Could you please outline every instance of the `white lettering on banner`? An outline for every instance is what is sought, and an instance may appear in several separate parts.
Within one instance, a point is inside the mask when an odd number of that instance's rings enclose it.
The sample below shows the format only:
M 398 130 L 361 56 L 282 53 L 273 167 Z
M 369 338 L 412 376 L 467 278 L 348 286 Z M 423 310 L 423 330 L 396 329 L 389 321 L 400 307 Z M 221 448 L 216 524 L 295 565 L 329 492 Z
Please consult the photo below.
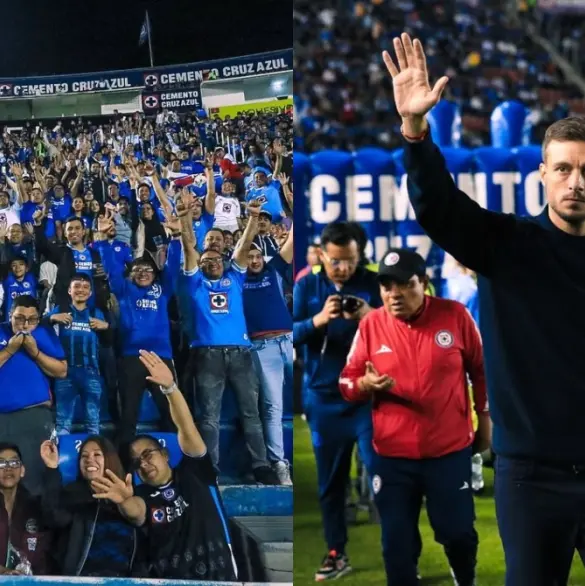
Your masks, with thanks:
M 515 209 L 515 186 L 521 182 L 521 174 L 518 172 L 497 172 L 492 175 L 493 184 L 501 187 L 501 211 L 504 213 L 514 213 Z
M 157 311 L 158 309 L 158 304 L 156 300 L 144 299 L 137 299 L 136 302 L 136 306 L 141 309 L 149 309 Z
M 427 236 L 423 234 L 410 234 L 405 236 L 396 236 L 392 237 L 391 242 L 392 247 L 413 249 L 426 260 L 432 247 L 432 240 Z
M 223 77 L 232 77 L 243 76 L 256 73 L 261 73 L 274 71 L 285 70 L 289 68 L 284 58 L 277 59 L 272 59 L 256 62 L 258 63 L 248 63 L 223 67 L 222 73 Z
M 360 222 L 370 222 L 375 220 L 374 211 L 371 207 L 367 208 L 362 207 L 362 205 L 373 205 L 373 195 L 372 186 L 373 180 L 372 175 L 361 174 L 348 178 L 348 188 L 347 215 L 349 220 Z
M 367 258 L 381 259 L 387 251 L 390 246 L 390 242 L 388 237 L 384 236 L 378 236 L 374 238 L 374 243 L 368 241 L 365 251 Z
M 392 221 L 392 204 L 397 188 L 395 177 L 391 175 L 382 175 L 379 179 L 380 207 L 378 221 Z
M 189 91 L 185 92 L 163 93 L 162 92 L 161 97 L 161 101 L 170 100 L 177 100 L 191 98 L 196 98 L 200 95 L 198 91 Z
M 72 82 L 71 86 L 67 83 L 40 84 L 20 85 L 15 85 L 13 89 L 14 96 L 51 95 L 70 92 L 75 93 L 94 91 L 102 91 L 127 89 L 133 87 L 127 76 L 120 78 L 111 78 L 95 80 L 78 81 Z
M 474 185 L 475 189 L 467 193 L 470 197 L 476 201 L 479 205 L 485 209 L 487 209 L 487 178 L 484 172 L 474 174 Z
M 541 180 L 539 171 L 533 171 L 526 176 L 524 183 L 524 191 L 526 211 L 533 216 L 539 215 L 543 210 L 546 204 L 546 201 L 544 195 L 544 190 L 540 188 Z
M 317 223 L 326 224 L 338 220 L 341 214 L 341 203 L 337 201 L 329 201 L 325 203 L 325 195 L 331 196 L 335 195 L 339 195 L 340 191 L 339 181 L 333 175 L 319 175 L 312 180 L 310 186 L 310 212 L 312 220 Z
M 405 174 L 401 177 L 400 188 L 394 190 L 394 211 L 393 218 L 398 221 L 411 220 L 415 220 L 415 214 L 408 197 L 407 180 L 407 175 Z
M 176 73 L 160 74 L 160 83 L 163 85 L 168 85 L 178 83 L 186 83 L 190 82 L 203 81 L 204 75 L 203 71 L 199 70 L 195 71 L 189 71 Z M 219 76 L 219 72 L 216 68 L 209 70 L 209 79 L 215 79 Z

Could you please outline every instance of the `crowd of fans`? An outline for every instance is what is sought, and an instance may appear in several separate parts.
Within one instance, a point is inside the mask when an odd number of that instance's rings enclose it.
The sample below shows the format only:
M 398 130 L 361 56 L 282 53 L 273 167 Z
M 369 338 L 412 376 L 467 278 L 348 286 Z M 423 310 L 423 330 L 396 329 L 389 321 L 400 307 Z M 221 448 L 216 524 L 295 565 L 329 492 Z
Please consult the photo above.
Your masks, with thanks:
M 425 46 L 431 80 L 446 75 L 451 79 L 443 98 L 457 102 L 461 109 L 463 146 L 471 147 L 490 144 L 489 116 L 499 103 L 514 96 L 530 108 L 534 143 L 540 143 L 546 126 L 571 112 L 583 112 L 584 106 L 580 91 L 569 83 L 545 50 L 527 35 L 523 20 L 534 18 L 526 3 L 518 3 L 520 10 L 506 10 L 507 5 L 514 7 L 516 3 L 468 0 L 439 3 L 429 0 L 401 0 L 397 2 L 382 0 L 300 0 L 295 6 L 295 100 L 297 135 L 295 147 L 308 152 L 316 152 L 325 148 L 356 149 L 363 146 L 399 147 L 399 121 L 393 105 L 391 82 L 380 53 L 392 47 L 392 38 L 405 31 L 420 39 Z M 580 29 L 562 37 L 564 45 L 579 43 Z
M 21 130 L 4 130 L 0 145 L 0 328 L 0 502 L 0 552 L 9 551 L 0 573 L 57 573 L 69 575 L 140 576 L 229 580 L 235 577 L 227 536 L 213 540 L 224 525 L 222 507 L 200 484 L 214 486 L 219 469 L 220 413 L 226 384 L 235 395 L 251 464 L 250 477 L 260 484 L 292 484 L 283 444 L 283 394 L 292 390 L 292 324 L 290 310 L 292 283 L 292 119 L 287 114 L 206 118 L 202 113 L 182 115 L 165 110 L 153 119 L 137 114 L 97 120 L 28 121 Z M 171 475 L 167 453 L 150 437 L 136 434 L 144 390 L 149 390 L 160 414 L 160 431 L 178 432 L 179 447 L 189 457 Z M 57 474 L 59 438 L 75 430 L 74 409 L 77 399 L 82 406 L 81 430 L 91 434 L 79 449 L 79 479 L 73 488 L 62 487 Z M 205 528 L 188 512 L 195 491 L 199 506 L 217 511 Z M 172 550 L 176 541 L 161 530 L 178 518 L 187 518 L 176 532 L 184 532 L 181 551 Z M 129 471 L 136 471 L 146 486 L 165 487 L 164 493 L 133 492 Z M 15 515 L 27 526 L 8 539 L 5 515 Z M 103 436 L 106 403 L 113 425 L 112 443 Z M 138 535 L 126 521 L 148 528 Z M 84 533 L 93 518 L 92 538 Z M 190 491 L 187 505 L 181 498 L 182 491 Z

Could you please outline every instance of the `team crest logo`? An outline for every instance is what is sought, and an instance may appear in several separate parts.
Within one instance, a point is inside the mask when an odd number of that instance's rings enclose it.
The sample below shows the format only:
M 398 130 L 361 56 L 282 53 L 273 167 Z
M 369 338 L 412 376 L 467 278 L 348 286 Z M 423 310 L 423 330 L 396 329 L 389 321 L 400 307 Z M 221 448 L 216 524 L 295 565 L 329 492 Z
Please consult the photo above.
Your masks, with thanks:
M 23 286 L 25 289 L 29 289 L 30 287 L 30 283 L 26 282 L 25 283 L 24 281 Z
M 378 494 L 381 489 L 382 485 L 382 481 L 380 476 L 379 475 L 375 475 L 372 480 L 372 487 L 374 494 Z
M 384 263 L 387 266 L 393 266 L 397 264 L 399 262 L 400 258 L 399 254 L 395 252 L 389 253 L 385 260 Z
M 224 279 L 220 282 L 220 286 L 225 287 L 229 287 L 231 284 L 231 280 L 229 279 Z
M 175 497 L 175 490 L 171 488 L 172 489 L 168 489 L 163 492 L 163 498 L 170 501 L 171 500 Z
M 435 336 L 435 341 L 438 346 L 444 348 L 448 348 L 454 345 L 454 337 L 449 331 L 445 330 L 440 330 Z
M 13 87 L 12 84 L 0 84 L 0 96 L 5 96 L 12 95 L 13 91 Z
M 145 73 L 144 81 L 146 86 L 151 87 L 158 85 L 159 81 L 159 79 L 158 74 L 150 73 L 146 74 Z
M 164 522 L 165 517 L 165 513 L 163 509 L 153 509 L 152 512 L 152 521 L 155 523 L 160 523 Z
M 34 533 L 38 532 L 38 523 L 36 519 L 32 518 L 28 519 L 25 525 L 25 528 L 28 533 Z
M 149 292 L 147 293 L 148 295 L 158 299 L 161 295 L 162 293 L 162 289 L 159 284 L 154 284 Z
M 35 551 L 36 551 L 37 542 L 37 538 L 35 537 L 33 538 L 27 538 L 27 543 L 28 551 L 34 552 Z
M 81 255 L 80 253 L 79 258 L 81 261 L 85 261 L 86 260 L 86 256 L 82 254 Z
M 121 251 L 121 247 L 117 246 L 115 248 L 114 246 L 114 250 L 117 252 L 120 252 Z
M 209 292 L 210 304 L 210 309 L 212 313 L 229 313 L 228 302 L 228 295 L 225 293 L 219 293 Z
M 143 96 L 143 104 L 146 109 L 154 109 L 159 107 L 159 99 L 157 95 L 150 95 L 146 96 Z

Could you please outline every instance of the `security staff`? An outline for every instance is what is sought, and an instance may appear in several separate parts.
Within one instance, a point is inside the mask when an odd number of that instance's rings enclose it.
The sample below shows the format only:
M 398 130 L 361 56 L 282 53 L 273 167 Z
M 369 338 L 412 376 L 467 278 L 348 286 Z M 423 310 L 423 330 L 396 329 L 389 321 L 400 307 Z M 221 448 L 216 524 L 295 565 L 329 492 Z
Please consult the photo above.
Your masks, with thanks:
M 371 409 L 367 401 L 350 405 L 345 402 L 339 393 L 338 380 L 359 323 L 372 309 L 381 306 L 381 301 L 375 274 L 359 266 L 360 252 L 354 231 L 346 222 L 327 225 L 321 236 L 320 257 L 323 269 L 318 274 L 310 273 L 296 283 L 294 291 L 293 328 L 294 345 L 306 345 L 305 370 L 307 374 L 307 387 L 305 393 L 305 412 L 310 429 L 317 466 L 319 489 L 319 497 L 328 552 L 315 577 L 317 581 L 338 578 L 352 570 L 345 551 L 347 532 L 345 516 L 345 499 L 350 470 L 352 454 L 356 441 L 368 470 L 372 453 L 371 441 L 372 437 Z
M 428 279 L 423 258 L 414 251 L 391 248 L 380 263 L 378 276 L 383 307 L 372 312 L 361 322 L 340 379 L 340 391 L 348 401 L 361 403 L 367 398 L 373 405 L 373 443 L 376 454 L 371 468 L 375 501 L 381 518 L 383 550 L 388 586 L 417 586 L 415 539 L 422 500 L 426 496 L 426 507 L 437 541 L 443 545 L 458 586 L 474 586 L 478 538 L 474 526 L 474 508 L 471 487 L 471 448 L 474 438 L 470 399 L 467 387 L 467 376 L 472 381 L 474 403 L 479 419 L 478 436 L 485 444 L 489 442 L 490 424 L 487 406 L 481 340 L 472 317 L 461 303 L 424 295 Z

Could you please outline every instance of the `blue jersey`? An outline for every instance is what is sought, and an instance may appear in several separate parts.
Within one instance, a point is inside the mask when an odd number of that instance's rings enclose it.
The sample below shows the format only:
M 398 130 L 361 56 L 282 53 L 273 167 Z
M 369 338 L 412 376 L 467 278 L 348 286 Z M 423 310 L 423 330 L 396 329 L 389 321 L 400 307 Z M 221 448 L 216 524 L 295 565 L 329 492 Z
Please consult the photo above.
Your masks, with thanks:
M 53 196 L 51 205 L 53 213 L 53 217 L 55 221 L 63 222 L 70 217 L 72 212 L 71 205 L 72 201 L 70 196 L 66 195 L 64 197 L 59 199 L 54 197 Z
M 0 369 L 0 413 L 9 413 L 46 402 L 51 400 L 50 389 L 50 380 L 22 346 Z M 40 325 L 31 334 L 36 341 L 38 349 L 45 354 L 58 360 L 64 360 L 65 356 L 60 343 L 53 329 Z M 0 349 L 4 349 L 14 334 L 9 323 L 0 324 Z M 23 378 L 27 380 L 23 385 Z
M 33 214 L 38 210 L 42 210 L 42 204 L 37 204 L 31 201 L 28 201 L 23 204 L 20 214 L 20 218 L 21 224 L 30 223 L 34 223 Z M 51 240 L 56 236 L 56 231 L 52 207 L 51 209 L 50 205 L 47 211 L 47 216 L 45 220 L 45 228 L 44 232 L 46 237 Z
M 18 296 L 27 295 L 37 298 L 37 280 L 31 272 L 25 274 L 21 281 L 17 280 L 12 273 L 4 280 L 3 285 L 4 291 L 3 316 L 7 319 L 11 310 L 14 301 Z
M 60 341 L 64 351 L 68 366 L 73 366 L 93 369 L 99 371 L 99 340 L 97 332 L 91 329 L 90 324 L 90 318 L 93 317 L 106 321 L 104 315 L 99 309 L 92 310 L 88 308 L 84 310 L 78 310 L 72 305 L 67 308 L 55 307 L 49 314 L 49 316 L 61 313 L 71 313 L 72 317 L 72 321 L 71 325 L 66 326 L 59 324 L 56 327 Z
M 289 264 L 284 261 L 281 256 L 277 255 L 270 262 L 266 263 L 262 272 L 258 274 L 248 272 L 244 288 L 244 308 L 248 331 L 251 337 L 262 333 L 278 331 L 292 331 L 293 327 L 292 318 L 285 302 L 282 282 L 282 278 L 289 269 Z
M 126 265 L 132 262 L 133 258 L 132 250 L 130 246 L 120 241 L 116 240 L 110 242 L 106 240 L 94 241 L 90 246 L 98 250 L 103 261 L 103 256 L 102 249 L 107 246 L 111 248 L 111 259 L 117 265 L 116 270 L 119 272 L 124 272 Z
M 213 226 L 215 220 L 215 216 L 207 212 L 203 206 L 201 217 L 197 220 L 193 220 L 193 228 L 196 238 L 196 242 L 197 248 L 201 253 L 203 250 L 205 237 L 207 233 Z
M 164 358 L 173 358 L 170 337 L 170 324 L 168 314 L 168 303 L 174 293 L 174 287 L 180 266 L 180 241 L 172 240 L 169 246 L 167 260 L 160 281 L 156 281 L 149 287 L 139 287 L 130 280 L 124 277 L 117 263 L 112 259 L 112 247 L 105 247 L 101 250 L 104 268 L 108 274 L 110 286 L 120 305 L 120 329 L 122 337 L 122 354 L 126 356 L 137 356 L 141 349 L 152 351 Z
M 86 248 L 82 251 L 77 250 L 68 245 L 72 252 L 75 265 L 75 272 L 84 274 L 88 276 L 92 282 L 92 293 L 88 301 L 88 305 L 91 307 L 95 307 L 95 293 L 93 285 L 93 269 L 94 267 L 91 252 Z
M 205 167 L 202 161 L 187 160 L 181 162 L 180 169 L 181 172 L 191 175 L 196 174 L 205 173 Z
M 246 276 L 246 269 L 240 267 L 234 261 L 220 279 L 211 281 L 199 269 L 189 272 L 181 271 L 179 293 L 184 299 L 184 306 L 188 307 L 187 319 L 189 319 L 190 347 L 215 346 L 250 346 L 243 306 L 243 286 Z
M 279 187 L 280 183 L 276 181 L 273 181 L 269 184 L 262 187 L 251 187 L 246 196 L 246 202 L 259 201 L 262 205 L 262 210 L 269 212 L 272 216 L 272 223 L 278 223 L 282 221 L 284 210 L 281 201 Z

